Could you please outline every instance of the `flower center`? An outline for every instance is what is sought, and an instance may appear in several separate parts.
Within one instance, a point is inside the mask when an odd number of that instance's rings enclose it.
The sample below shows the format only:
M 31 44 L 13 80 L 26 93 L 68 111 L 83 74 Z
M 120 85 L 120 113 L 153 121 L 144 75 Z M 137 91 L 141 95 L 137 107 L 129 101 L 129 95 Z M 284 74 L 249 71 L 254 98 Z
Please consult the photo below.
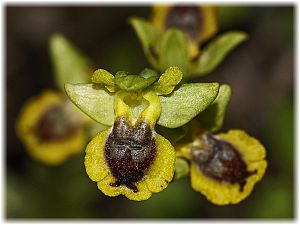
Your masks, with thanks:
M 232 184 L 237 183 L 240 185 L 240 192 L 242 192 L 246 183 L 246 179 L 250 176 L 256 173 L 258 171 L 248 171 L 247 166 L 238 150 L 232 145 L 226 141 L 215 137 L 215 136 L 210 133 L 206 133 L 202 135 L 204 143 L 204 147 L 198 148 L 200 147 L 194 146 L 192 150 L 192 155 L 193 161 L 197 164 L 199 169 L 206 175 L 211 177 L 219 181 L 223 181 L 228 182 Z
M 153 133 L 150 127 L 147 123 L 143 122 L 139 122 L 133 127 L 128 123 L 126 119 L 120 118 L 115 121 L 114 126 L 106 142 L 105 147 L 105 157 L 110 169 L 112 175 L 116 178 L 116 182 L 109 185 L 116 187 L 124 184 L 134 192 L 138 192 L 138 190 L 134 183 L 142 179 L 144 175 L 146 170 L 148 169 L 152 162 L 156 153 L 156 147 L 155 138 Z
M 183 7 L 177 6 L 171 8 L 166 17 L 166 21 L 165 25 L 166 29 L 173 27 L 177 28 L 188 34 L 189 38 L 189 39 L 193 40 L 197 38 L 199 35 L 201 31 L 202 27 L 202 14 L 198 7 Z
M 40 141 L 59 141 L 69 137 L 70 136 L 76 131 L 76 126 L 72 124 L 63 110 L 63 104 L 59 104 L 54 106 L 48 110 L 42 115 L 37 124 L 35 130 L 36 134 L 38 137 Z

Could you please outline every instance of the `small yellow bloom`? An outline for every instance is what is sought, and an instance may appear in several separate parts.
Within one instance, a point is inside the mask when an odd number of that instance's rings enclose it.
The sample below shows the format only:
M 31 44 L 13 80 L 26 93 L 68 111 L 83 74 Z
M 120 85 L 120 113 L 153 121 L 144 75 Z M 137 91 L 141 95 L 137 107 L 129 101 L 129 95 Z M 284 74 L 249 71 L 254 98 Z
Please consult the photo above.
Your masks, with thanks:
M 231 130 L 227 133 L 222 133 L 217 135 L 213 135 L 210 133 L 203 133 L 200 138 L 196 139 L 193 143 L 181 147 L 180 154 L 191 160 L 191 184 L 193 188 L 206 196 L 208 200 L 215 204 L 220 205 L 234 204 L 238 203 L 247 197 L 253 189 L 256 182 L 260 180 L 264 174 L 267 166 L 267 163 L 265 159 L 266 153 L 265 149 L 261 143 L 254 138 L 247 135 L 244 131 L 238 130 Z
M 216 11 L 215 7 L 209 6 L 193 6 L 154 6 L 152 12 L 152 22 L 159 32 L 163 32 L 169 28 L 177 28 L 183 31 L 187 36 L 190 42 L 189 46 L 190 54 L 192 58 L 198 55 L 199 51 L 198 45 L 204 42 L 210 38 L 216 33 L 218 28 Z
M 115 97 L 115 121 L 113 127 L 99 133 L 88 145 L 86 149 L 85 164 L 86 170 L 91 180 L 96 182 L 99 189 L 105 194 L 109 196 L 125 195 L 130 200 L 140 201 L 148 199 L 153 193 L 162 191 L 173 178 L 175 159 L 175 152 L 169 141 L 157 134 L 154 130 L 155 123 L 160 114 L 160 101 L 158 96 L 152 91 L 142 94 L 143 99 L 150 103 L 141 113 L 137 119 L 133 122 L 132 113 L 130 107 L 125 103 L 124 99 L 132 97 L 133 93 L 122 91 L 118 91 Z
M 86 138 L 83 129 L 81 125 L 92 121 L 80 111 L 62 94 L 56 91 L 48 90 L 38 96 L 34 97 L 26 102 L 21 111 L 16 124 L 16 130 L 18 135 L 25 145 L 30 155 L 37 160 L 49 165 L 56 165 L 62 162 L 71 155 L 82 151 L 86 142 Z

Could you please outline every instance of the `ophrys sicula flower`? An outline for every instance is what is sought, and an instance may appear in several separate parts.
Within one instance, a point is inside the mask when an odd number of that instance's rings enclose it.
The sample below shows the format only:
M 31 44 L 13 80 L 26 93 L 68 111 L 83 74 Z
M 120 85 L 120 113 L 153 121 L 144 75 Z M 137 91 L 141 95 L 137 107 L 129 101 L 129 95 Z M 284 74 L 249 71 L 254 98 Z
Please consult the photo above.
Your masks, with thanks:
M 115 76 L 104 70 L 100 69 L 95 72 L 92 78 L 93 84 L 66 85 L 66 91 L 71 100 L 83 111 L 97 121 L 112 127 L 99 133 L 88 145 L 86 151 L 85 164 L 87 173 L 91 179 L 97 183 L 99 189 L 105 194 L 110 196 L 125 195 L 128 199 L 140 201 L 148 199 L 153 193 L 162 191 L 173 178 L 175 159 L 175 153 L 174 149 L 168 140 L 155 132 L 155 124 L 171 128 L 182 126 L 206 108 L 217 96 L 219 84 L 215 83 L 190 84 L 180 85 L 175 89 L 182 77 L 181 71 L 176 67 L 170 67 L 160 77 L 155 71 L 148 69 L 143 70 L 138 76 L 124 71 L 117 72 Z
M 206 196 L 208 200 L 218 205 L 237 204 L 251 194 L 255 184 L 261 179 L 265 172 L 267 165 L 265 158 L 266 152 L 262 144 L 256 139 L 250 136 L 241 130 L 231 130 L 228 132 L 215 135 L 208 132 L 204 132 L 200 135 L 191 143 L 180 147 L 179 151 L 179 155 L 189 159 L 191 162 L 191 184 L 193 188 Z

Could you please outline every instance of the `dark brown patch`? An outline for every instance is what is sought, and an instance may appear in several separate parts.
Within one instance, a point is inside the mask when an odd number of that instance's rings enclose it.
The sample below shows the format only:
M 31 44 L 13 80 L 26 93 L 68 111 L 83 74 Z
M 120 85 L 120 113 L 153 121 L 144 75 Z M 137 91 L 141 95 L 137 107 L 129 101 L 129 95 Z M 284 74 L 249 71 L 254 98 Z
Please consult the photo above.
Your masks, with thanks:
M 38 137 L 41 142 L 54 141 L 60 141 L 72 135 L 76 131 L 76 127 L 72 124 L 70 122 L 68 118 L 69 115 L 65 115 L 62 104 L 59 104 L 54 106 L 45 112 L 41 117 L 37 123 L 37 124 L 34 130 L 35 133 Z
M 203 16 L 199 8 L 200 7 L 184 6 L 176 6 L 171 8 L 168 12 L 166 16 L 165 27 L 166 29 L 171 28 L 177 28 L 188 34 L 190 40 L 194 40 L 198 37 L 202 30 Z
M 243 159 L 241 155 L 236 148 L 225 140 L 219 139 L 210 133 L 206 133 L 202 135 L 204 143 L 204 147 L 200 148 L 195 146 L 192 150 L 193 161 L 197 164 L 199 169 L 205 174 L 219 181 L 223 181 L 228 182 L 232 184 L 237 183 L 240 185 L 240 192 L 242 192 L 246 183 L 246 179 L 250 176 L 256 173 L 258 171 L 248 171 L 247 166 Z
M 156 153 L 156 145 L 154 136 L 152 131 L 147 123 L 142 122 L 133 127 L 123 118 L 119 118 L 121 119 L 117 119 L 111 132 L 106 142 L 105 147 L 105 157 L 110 169 L 112 175 L 116 178 L 116 182 L 109 185 L 116 187 L 124 184 L 134 192 L 138 192 L 138 190 L 134 183 L 142 179 L 144 175 L 146 170 L 148 169 L 152 162 Z

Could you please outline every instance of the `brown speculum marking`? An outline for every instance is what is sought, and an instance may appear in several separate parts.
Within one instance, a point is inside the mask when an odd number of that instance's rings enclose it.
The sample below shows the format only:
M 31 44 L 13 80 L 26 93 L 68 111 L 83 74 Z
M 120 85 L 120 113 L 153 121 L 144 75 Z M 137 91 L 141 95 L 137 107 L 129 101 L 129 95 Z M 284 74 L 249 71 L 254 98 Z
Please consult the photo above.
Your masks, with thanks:
M 54 106 L 45 112 L 38 121 L 34 131 L 38 137 L 41 142 L 48 141 L 60 141 L 72 135 L 77 129 L 70 121 L 67 116 L 63 110 L 63 104 L 59 104 Z
M 134 192 L 138 192 L 138 189 L 135 184 L 143 178 L 146 171 L 148 169 L 152 162 L 156 153 L 156 144 L 153 132 L 147 123 L 141 122 L 132 127 L 123 117 L 115 121 L 112 131 L 109 135 L 105 145 L 105 157 L 112 174 L 116 179 L 116 183 L 112 183 L 109 185 L 116 187 L 121 185 L 125 185 Z
M 199 169 L 206 175 L 215 179 L 218 181 L 223 181 L 231 183 L 231 184 L 238 183 L 240 187 L 239 191 L 242 192 L 246 183 L 246 179 L 250 176 L 257 173 L 257 170 L 251 171 L 247 171 L 247 166 L 243 159 L 241 155 L 235 147 L 226 141 L 222 139 L 217 138 L 210 133 L 206 133 L 201 136 L 204 142 L 204 147 L 200 148 L 196 146 L 193 147 L 192 152 L 193 161 L 197 164 Z
M 197 38 L 199 35 L 202 29 L 203 17 L 202 13 L 199 8 L 200 7 L 182 6 L 176 6 L 171 8 L 168 12 L 166 16 L 165 27 L 166 29 L 171 28 L 177 28 L 188 34 L 189 38 L 189 39 L 193 40 Z

